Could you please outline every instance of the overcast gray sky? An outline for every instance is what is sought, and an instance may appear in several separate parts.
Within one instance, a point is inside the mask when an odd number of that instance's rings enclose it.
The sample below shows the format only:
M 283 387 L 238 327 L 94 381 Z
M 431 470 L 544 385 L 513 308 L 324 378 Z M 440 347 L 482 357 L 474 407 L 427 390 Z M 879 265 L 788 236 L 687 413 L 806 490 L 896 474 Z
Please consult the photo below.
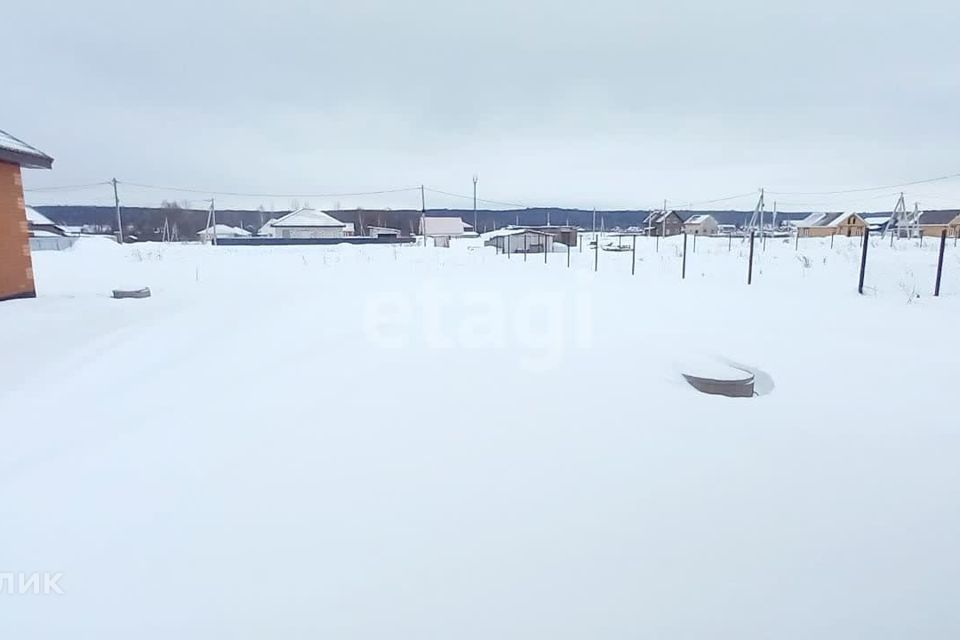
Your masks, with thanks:
M 473 173 L 479 174 L 481 197 L 534 205 L 647 208 L 666 198 L 677 205 L 755 191 L 815 192 L 893 184 L 960 172 L 960 4 L 954 0 L 877 1 L 675 0 L 423 0 L 409 3 L 390 0 L 232 2 L 93 0 L 78 2 L 33 0 L 4 7 L 6 58 L 0 126 L 56 157 L 53 172 L 28 172 L 27 187 L 67 185 L 110 179 L 224 191 L 287 193 L 354 192 L 423 184 L 469 195 Z M 893 189 L 855 194 L 804 196 L 776 194 L 782 208 L 891 208 Z M 908 199 L 929 207 L 960 206 L 960 179 L 906 188 Z M 313 206 L 420 206 L 418 193 L 318 199 Z M 29 202 L 109 202 L 110 192 L 101 189 L 28 195 Z M 191 195 L 124 188 L 124 201 L 138 205 Z M 286 198 L 233 199 L 224 204 L 287 207 Z M 430 193 L 429 206 L 469 206 L 470 202 Z M 755 195 L 750 196 L 712 206 L 751 208 Z

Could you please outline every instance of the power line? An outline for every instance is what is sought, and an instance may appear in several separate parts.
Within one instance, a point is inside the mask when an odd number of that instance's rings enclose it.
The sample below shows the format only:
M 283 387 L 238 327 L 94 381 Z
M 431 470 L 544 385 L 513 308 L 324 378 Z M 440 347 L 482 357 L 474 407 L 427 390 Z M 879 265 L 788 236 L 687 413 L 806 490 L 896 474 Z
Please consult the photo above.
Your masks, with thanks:
M 830 191 L 812 192 L 786 192 L 768 191 L 768 193 L 780 195 L 797 195 L 801 196 L 806 195 L 836 195 L 893 189 L 947 180 L 956 178 L 960 178 L 960 173 L 956 173 L 947 175 L 897 184 L 863 188 Z
M 481 202 L 485 203 L 511 207 L 525 209 L 535 208 L 528 205 L 478 198 L 477 197 L 477 202 Z M 459 194 L 426 187 L 425 189 L 430 192 L 434 193 L 473 201 L 474 197 L 470 195 Z
M 206 190 L 191 188 L 174 187 L 119 181 L 118 184 L 131 187 L 162 191 L 240 197 L 275 198 L 322 198 L 376 195 L 414 191 L 419 190 L 420 186 L 360 192 L 328 193 L 300 194 L 255 193 Z
M 750 192 L 708 200 L 683 203 L 682 207 L 692 207 L 739 199 L 750 196 L 756 196 L 759 191 L 755 190 Z
M 82 190 L 102 186 L 106 186 L 112 183 L 108 181 L 102 181 L 104 182 L 89 183 L 85 184 L 42 187 L 28 189 L 24 189 L 24 192 L 38 193 L 47 192 Z

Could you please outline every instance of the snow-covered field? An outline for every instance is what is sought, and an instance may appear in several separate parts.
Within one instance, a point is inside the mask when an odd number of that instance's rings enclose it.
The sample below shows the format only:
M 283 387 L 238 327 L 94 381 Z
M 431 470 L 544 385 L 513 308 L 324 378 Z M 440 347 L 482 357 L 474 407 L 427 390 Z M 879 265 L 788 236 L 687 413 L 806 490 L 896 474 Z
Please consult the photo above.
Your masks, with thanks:
M 700 239 L 680 280 L 679 239 L 638 241 L 636 276 L 630 276 L 631 253 L 600 252 L 598 273 L 590 249 L 561 254 L 504 257 L 466 240 L 448 249 L 373 246 L 243 248 L 79 242 L 71 251 L 34 254 L 39 299 L 0 303 L 0 587 L 5 574 L 62 573 L 61 594 L 0 593 L 0 636 L 26 638 L 955 638 L 960 636 L 960 362 L 956 356 L 960 309 L 960 250 L 948 245 L 942 297 L 932 298 L 937 243 L 875 241 L 869 256 L 865 296 L 856 295 L 859 240 L 771 240 L 758 252 L 753 286 L 746 286 L 746 248 L 736 241 Z M 679 378 L 685 362 L 727 359 L 763 370 L 775 386 L 752 400 L 699 395 Z M 110 289 L 144 286 L 154 290 L 149 300 L 112 300 Z

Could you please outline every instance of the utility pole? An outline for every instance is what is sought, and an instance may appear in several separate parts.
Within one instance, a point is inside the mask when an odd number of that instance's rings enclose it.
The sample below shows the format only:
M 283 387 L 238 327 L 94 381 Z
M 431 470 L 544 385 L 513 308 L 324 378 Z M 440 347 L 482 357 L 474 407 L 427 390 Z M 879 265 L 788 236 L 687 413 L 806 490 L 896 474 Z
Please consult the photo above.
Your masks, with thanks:
M 763 224 L 765 204 L 764 202 L 765 190 L 761 187 L 759 198 L 746 230 L 756 230 L 763 234 Z
M 211 196 L 210 205 L 210 216 L 212 223 L 212 242 L 215 247 L 218 243 L 217 228 L 216 216 L 215 199 Z
M 424 187 L 422 184 L 420 188 L 421 196 L 421 234 L 423 238 L 424 247 L 427 247 L 427 238 L 425 224 L 425 192 Z
M 121 245 L 124 242 L 122 224 L 121 211 L 119 198 L 118 196 L 117 179 L 113 177 L 112 182 L 115 199 L 115 206 L 118 231 L 118 241 Z
M 479 233 L 478 227 L 477 206 L 477 192 L 478 176 L 474 173 L 473 180 L 473 208 L 474 228 L 474 232 Z

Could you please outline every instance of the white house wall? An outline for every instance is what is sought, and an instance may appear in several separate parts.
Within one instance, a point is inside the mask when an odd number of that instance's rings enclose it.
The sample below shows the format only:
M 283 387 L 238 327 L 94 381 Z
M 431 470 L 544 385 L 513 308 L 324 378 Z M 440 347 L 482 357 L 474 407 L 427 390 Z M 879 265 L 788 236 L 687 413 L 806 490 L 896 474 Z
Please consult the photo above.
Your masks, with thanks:
M 336 227 L 314 227 L 312 228 L 274 228 L 274 236 L 279 238 L 292 239 L 339 238 L 344 237 L 344 228 Z

